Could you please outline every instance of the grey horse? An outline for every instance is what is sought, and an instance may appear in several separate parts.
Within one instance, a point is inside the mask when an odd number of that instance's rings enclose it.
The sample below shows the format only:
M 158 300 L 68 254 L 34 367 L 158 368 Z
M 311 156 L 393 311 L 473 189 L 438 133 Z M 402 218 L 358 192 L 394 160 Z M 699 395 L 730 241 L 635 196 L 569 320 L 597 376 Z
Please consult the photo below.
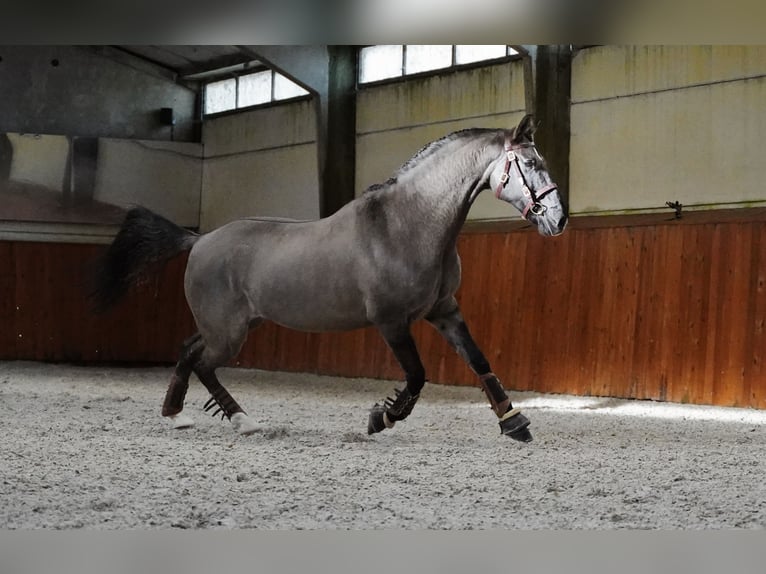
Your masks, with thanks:
M 239 352 L 250 330 L 266 319 L 291 329 L 314 332 L 350 330 L 375 325 L 405 372 L 406 385 L 392 397 L 374 405 L 369 413 L 368 434 L 379 432 L 406 418 L 414 408 L 427 377 L 411 333 L 411 323 L 423 318 L 433 325 L 472 368 L 499 421 L 501 433 L 521 441 L 530 441 L 529 420 L 512 403 L 469 331 L 454 296 L 460 282 L 461 268 L 456 246 L 459 232 L 477 195 L 488 187 L 499 198 L 513 205 L 544 237 L 562 234 L 568 219 L 567 210 L 533 141 L 535 119 L 527 114 L 514 129 L 468 129 L 454 132 L 425 146 L 384 183 L 373 186 L 331 216 L 313 221 L 292 221 L 252 218 L 237 220 L 202 235 L 195 234 L 142 207 L 131 208 L 115 238 L 99 263 L 92 297 L 98 308 L 105 309 L 117 301 L 153 265 L 190 249 L 184 282 L 185 294 L 199 331 L 184 343 L 165 397 L 161 414 L 172 419 L 174 429 L 193 425 L 192 419 L 181 412 L 192 371 L 211 394 L 204 410 L 217 409 L 241 435 L 254 432 L 257 426 L 221 384 L 214 372 Z

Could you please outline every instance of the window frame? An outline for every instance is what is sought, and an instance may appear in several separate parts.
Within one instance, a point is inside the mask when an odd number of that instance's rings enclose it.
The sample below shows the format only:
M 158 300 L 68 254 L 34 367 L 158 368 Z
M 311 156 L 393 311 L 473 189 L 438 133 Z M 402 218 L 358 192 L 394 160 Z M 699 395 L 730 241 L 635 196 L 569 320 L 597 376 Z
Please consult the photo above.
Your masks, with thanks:
M 451 45 L 451 66 L 443 67 L 430 70 L 412 73 L 406 73 L 406 57 L 407 45 L 402 45 L 402 73 L 398 76 L 365 82 L 361 82 L 361 50 L 375 45 L 365 45 L 359 47 L 357 51 L 357 77 L 356 81 L 357 89 L 362 89 L 401 82 L 413 79 L 418 79 L 436 76 L 442 74 L 451 73 L 493 65 L 501 64 L 521 59 L 527 54 L 519 45 L 506 45 L 506 55 L 500 57 L 461 64 L 456 63 L 456 45 Z M 516 54 L 507 54 L 510 49 L 516 50 Z
M 295 83 L 308 92 L 307 94 L 301 94 L 290 98 L 278 99 L 274 99 L 275 85 L 275 79 L 277 74 L 285 76 L 272 68 L 261 66 L 262 67 L 252 68 L 239 72 L 227 72 L 217 76 L 213 76 L 205 80 L 201 88 L 202 96 L 201 106 L 203 119 L 215 118 L 255 109 L 266 108 L 287 103 L 310 99 L 312 95 L 310 91 Z M 241 77 L 253 75 L 265 72 L 270 72 L 271 76 L 269 101 L 245 106 L 239 106 L 240 80 Z M 235 79 L 235 89 L 234 93 L 235 103 L 235 107 L 215 112 L 207 113 L 205 110 L 207 103 L 207 85 L 230 79 Z

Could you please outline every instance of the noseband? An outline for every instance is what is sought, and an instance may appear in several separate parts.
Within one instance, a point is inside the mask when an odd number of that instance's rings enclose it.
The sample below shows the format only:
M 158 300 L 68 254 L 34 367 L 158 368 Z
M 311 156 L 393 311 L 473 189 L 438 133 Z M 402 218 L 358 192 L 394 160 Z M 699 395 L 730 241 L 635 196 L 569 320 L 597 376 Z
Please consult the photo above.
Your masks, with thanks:
M 529 147 L 534 147 L 534 143 L 513 144 L 506 138 L 504 149 L 506 156 L 506 160 L 503 173 L 495 192 L 496 198 L 501 198 L 502 193 L 510 178 L 510 171 L 512 166 L 515 171 L 515 175 L 522 190 L 522 192 L 527 202 L 521 213 L 521 217 L 525 220 L 530 211 L 536 215 L 542 215 L 548 208 L 539 201 L 553 191 L 557 190 L 557 185 L 552 183 L 539 190 L 535 191 L 528 186 L 520 166 L 518 156 L 514 150 Z

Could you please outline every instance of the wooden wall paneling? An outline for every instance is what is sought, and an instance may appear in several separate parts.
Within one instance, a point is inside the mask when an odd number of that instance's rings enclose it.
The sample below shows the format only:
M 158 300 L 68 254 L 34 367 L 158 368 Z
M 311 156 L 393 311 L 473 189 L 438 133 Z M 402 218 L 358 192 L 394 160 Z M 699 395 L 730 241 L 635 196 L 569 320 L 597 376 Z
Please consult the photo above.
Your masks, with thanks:
M 601 248 L 601 255 L 598 268 L 591 271 L 600 277 L 598 298 L 587 301 L 589 305 L 595 304 L 595 322 L 593 326 L 594 347 L 592 395 L 605 396 L 609 394 L 609 389 L 612 385 L 619 386 L 619 377 L 615 376 L 617 338 L 622 335 L 615 327 L 616 314 L 620 303 L 620 287 L 618 276 L 620 263 L 617 234 L 615 229 L 599 230 Z
M 745 377 L 748 382 L 748 405 L 757 408 L 766 408 L 766 354 L 766 226 L 757 223 L 754 235 L 757 241 L 753 250 L 753 277 L 751 283 L 751 296 L 753 300 L 751 308 L 750 327 L 752 331 L 750 359 L 746 365 Z
M 17 343 L 18 333 L 16 308 L 17 304 L 16 294 L 17 284 L 17 267 L 15 253 L 15 244 L 10 242 L 0 242 L 0 360 L 11 360 L 17 358 Z
M 701 384 L 702 390 L 703 403 L 712 404 L 716 396 L 715 390 L 716 380 L 720 374 L 717 369 L 716 353 L 720 336 L 719 323 L 721 314 L 719 309 L 721 301 L 724 266 L 723 262 L 726 258 L 722 225 L 718 224 L 713 224 L 710 229 L 711 241 L 709 274 L 708 281 L 710 290 L 706 303 L 708 308 L 707 315 L 707 330 L 708 334 L 705 355 L 705 369 Z
M 548 343 L 553 352 L 546 362 L 546 371 L 553 388 L 567 389 L 562 392 L 577 393 L 581 387 L 581 380 L 578 341 L 582 337 L 579 326 L 574 320 L 583 309 L 579 302 L 581 298 L 581 281 L 583 266 L 578 254 L 583 240 L 587 234 L 580 232 L 576 236 L 560 243 L 557 250 L 557 263 L 565 273 L 560 288 L 561 292 L 558 298 L 558 310 L 556 320 L 556 332 Z
M 753 365 L 756 361 L 757 352 L 755 347 L 756 335 L 756 326 L 758 307 L 758 283 L 759 269 L 762 245 L 761 240 L 760 226 L 751 222 L 748 227 L 749 250 L 750 256 L 747 265 L 747 292 L 744 318 L 743 322 L 744 338 L 744 344 L 742 360 L 742 382 L 739 389 L 739 405 L 751 407 L 758 403 L 753 391 L 758 388 L 758 377 L 754 375 Z
M 547 241 L 552 241 L 535 233 L 528 236 L 526 256 L 530 259 L 525 276 L 524 292 L 526 305 L 522 310 L 525 321 L 523 329 L 524 336 L 519 346 L 523 359 L 525 377 L 528 382 L 528 388 L 537 391 L 545 392 L 545 374 L 544 369 L 548 362 L 546 348 L 549 343 L 544 336 L 544 311 L 547 301 L 548 287 L 551 279 L 550 274 L 551 265 L 546 248 Z
M 45 360 L 56 360 L 59 355 L 69 362 L 79 362 L 88 360 L 92 357 L 87 346 L 82 345 L 82 340 L 92 340 L 93 335 L 87 317 L 89 311 L 86 307 L 86 299 L 87 287 L 83 261 L 79 253 L 68 245 L 55 244 L 45 251 L 45 288 L 37 293 L 44 294 L 45 298 L 40 304 L 48 309 L 44 319 L 41 341 Z
M 584 270 L 579 258 L 583 256 L 577 251 L 578 241 L 561 241 L 557 249 L 557 265 L 562 275 L 556 315 L 553 319 L 555 331 L 551 336 L 550 345 L 553 350 L 551 358 L 547 363 L 551 388 L 560 388 L 569 393 L 579 393 L 582 385 L 579 356 L 579 346 L 583 336 L 580 325 L 569 321 L 583 311 L 581 301 L 582 292 L 580 285 Z M 581 234 L 581 240 L 587 240 L 587 234 Z
M 667 237 L 663 227 L 652 227 L 644 230 L 641 251 L 641 267 L 642 271 L 639 286 L 638 309 L 634 339 L 635 343 L 633 359 L 633 375 L 638 398 L 659 399 L 659 391 L 662 373 L 658 362 L 659 346 L 658 335 L 662 327 L 662 317 L 661 308 L 665 285 L 664 280 L 665 276 L 664 269 L 667 259 Z
M 544 257 L 544 239 L 536 233 L 527 234 L 526 247 L 524 253 L 526 263 L 519 308 L 522 320 L 519 332 L 521 336 L 517 339 L 516 354 L 519 358 L 520 377 L 525 383 L 525 389 L 534 390 L 540 389 L 542 343 L 541 330 L 540 325 L 544 300 L 547 262 Z
M 676 391 L 676 383 L 671 374 L 682 355 L 684 341 L 680 331 L 680 310 L 684 303 L 679 298 L 681 279 L 681 256 L 685 227 L 668 225 L 662 227 L 664 235 L 662 268 L 657 272 L 662 274 L 663 285 L 658 305 L 658 311 L 661 315 L 658 329 L 655 334 L 656 345 L 655 350 L 658 370 L 657 389 L 651 394 L 661 400 L 680 400 L 681 396 Z
M 598 338 L 596 344 L 595 381 L 595 394 L 599 395 L 628 396 L 630 392 L 633 352 L 633 340 L 632 335 L 635 329 L 636 305 L 638 290 L 637 258 L 638 252 L 634 235 L 629 228 L 600 230 L 602 249 L 602 267 L 598 271 L 601 276 L 602 294 L 597 304 L 599 308 L 599 329 L 594 333 Z
M 547 238 L 535 237 L 540 249 L 537 271 L 537 285 L 535 289 L 537 301 L 534 308 L 536 332 L 530 355 L 532 378 L 535 382 L 535 390 L 542 392 L 550 392 L 566 384 L 561 367 L 565 354 L 559 343 L 566 326 L 561 323 L 568 297 L 566 290 L 568 270 L 563 257 L 567 243 L 563 237 Z
M 583 303 L 587 292 L 585 282 L 586 278 L 593 275 L 588 263 L 593 254 L 588 250 L 592 233 L 586 230 L 575 230 L 565 243 L 567 247 L 564 257 L 564 264 L 569 271 L 566 286 L 566 298 L 563 303 L 560 332 L 553 344 L 558 348 L 561 359 L 560 373 L 557 379 L 558 386 L 570 393 L 585 394 L 591 389 L 585 386 L 584 380 L 590 376 L 584 373 L 583 349 L 587 344 L 589 329 L 587 322 L 588 307 Z
M 741 394 L 746 356 L 745 326 L 749 323 L 747 319 L 747 301 L 749 290 L 749 277 L 751 256 L 750 225 L 739 226 L 721 225 L 722 250 L 718 304 L 716 309 L 718 313 L 716 338 L 718 343 L 715 350 L 715 374 L 713 380 L 714 401 L 718 404 L 729 405 L 741 405 Z
M 45 276 L 48 261 L 44 253 L 35 249 L 35 244 L 15 244 L 17 289 L 15 293 L 17 316 L 16 324 L 17 334 L 16 349 L 19 355 L 29 360 L 45 360 L 41 353 L 39 339 L 45 331 L 40 315 L 46 312 L 42 306 L 49 302 L 43 299 L 46 295 L 45 289 L 46 285 Z
M 617 352 L 621 368 L 614 376 L 619 379 L 619 383 L 621 395 L 625 397 L 632 397 L 634 392 L 632 387 L 634 366 L 633 362 L 635 342 L 633 336 L 637 319 L 641 271 L 640 264 L 640 256 L 641 236 L 635 229 L 627 228 L 622 230 L 621 252 L 622 256 L 619 276 L 621 296 L 619 307 L 615 310 L 617 333 L 612 333 L 618 338 L 619 344 L 617 348 Z
M 570 265 L 582 265 L 578 289 L 572 291 L 578 295 L 570 301 L 575 314 L 568 314 L 567 330 L 575 328 L 575 333 L 570 335 L 571 349 L 569 356 L 579 364 L 579 387 L 578 394 L 593 395 L 597 393 L 598 385 L 596 378 L 598 354 L 604 328 L 603 296 L 605 277 L 603 271 L 602 241 L 600 239 L 600 230 L 578 230 L 574 237 L 577 243 L 573 261 Z
M 704 376 L 708 337 L 714 336 L 709 329 L 708 302 L 710 294 L 710 275 L 712 240 L 712 226 L 708 225 L 684 226 L 683 246 L 680 258 L 680 279 L 677 297 L 679 309 L 679 324 L 676 359 L 669 374 L 674 382 L 674 395 L 681 402 L 702 402 L 704 390 L 700 382 Z

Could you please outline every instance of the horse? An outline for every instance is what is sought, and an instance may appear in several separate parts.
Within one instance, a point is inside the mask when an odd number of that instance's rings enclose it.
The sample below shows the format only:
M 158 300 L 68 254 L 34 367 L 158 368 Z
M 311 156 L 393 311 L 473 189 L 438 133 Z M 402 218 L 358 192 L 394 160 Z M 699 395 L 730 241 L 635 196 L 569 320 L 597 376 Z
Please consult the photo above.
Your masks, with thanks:
M 533 140 L 537 122 L 529 113 L 512 129 L 471 128 L 453 132 L 424 146 L 384 183 L 373 186 L 330 216 L 306 222 L 271 218 L 240 218 L 202 235 L 192 232 L 141 206 L 130 208 L 112 243 L 98 261 L 91 299 L 99 311 L 109 308 L 150 271 L 181 252 L 189 251 L 183 288 L 198 331 L 184 342 L 160 411 L 177 428 L 193 427 L 194 421 L 182 411 L 192 372 L 211 394 L 203 409 L 228 420 L 240 435 L 252 434 L 258 427 L 218 380 L 215 370 L 237 355 L 251 330 L 267 320 L 291 329 L 311 332 L 344 331 L 375 325 L 406 376 L 404 387 L 369 410 L 367 433 L 374 435 L 409 417 L 428 379 L 411 332 L 411 323 L 425 318 L 471 367 L 497 418 L 501 434 L 523 442 L 532 441 L 529 419 L 513 404 L 468 329 L 455 297 L 462 274 L 456 243 L 473 201 L 485 189 L 493 189 L 497 198 L 511 204 L 543 236 L 559 236 L 567 225 L 568 211 Z

